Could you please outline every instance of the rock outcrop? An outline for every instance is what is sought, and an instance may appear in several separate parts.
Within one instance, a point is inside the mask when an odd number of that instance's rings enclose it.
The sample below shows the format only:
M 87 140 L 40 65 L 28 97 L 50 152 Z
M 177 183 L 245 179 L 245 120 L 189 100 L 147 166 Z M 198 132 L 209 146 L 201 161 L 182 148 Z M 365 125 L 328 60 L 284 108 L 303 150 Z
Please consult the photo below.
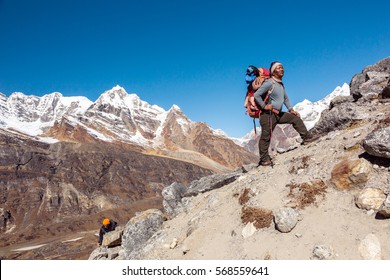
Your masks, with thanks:
M 164 220 L 164 216 L 162 212 L 156 209 L 150 209 L 139 214 L 131 219 L 126 225 L 122 238 L 122 258 L 127 259 L 142 259 L 143 256 L 142 251 L 146 243 L 161 227 Z
M 377 105 L 383 97 L 383 92 L 385 92 L 384 96 L 386 96 L 387 88 L 390 81 L 390 56 L 373 65 L 367 67 L 363 69 L 362 73 L 355 75 L 350 82 L 350 92 L 351 96 L 355 102 L 351 102 L 351 99 L 346 97 L 340 97 L 333 101 L 331 103 L 330 109 L 323 111 L 319 121 L 313 129 L 313 132 L 319 134 L 323 135 L 334 130 L 344 129 L 353 125 L 357 125 L 362 122 L 377 119 L 377 115 L 382 113 L 377 111 Z
M 356 74 L 352 79 L 350 83 L 350 87 L 351 95 L 356 101 L 363 97 L 365 99 L 377 98 L 383 91 L 388 85 L 390 76 L 390 56 L 380 61 L 373 65 L 365 67 L 360 74 Z

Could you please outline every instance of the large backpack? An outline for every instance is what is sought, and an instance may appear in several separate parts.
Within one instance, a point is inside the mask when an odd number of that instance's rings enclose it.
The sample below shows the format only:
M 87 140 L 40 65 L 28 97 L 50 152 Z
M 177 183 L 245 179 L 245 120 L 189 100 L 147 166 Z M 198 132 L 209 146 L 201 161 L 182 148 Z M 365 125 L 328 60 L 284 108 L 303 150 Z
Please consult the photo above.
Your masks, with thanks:
M 247 110 L 247 115 L 253 118 L 258 118 L 261 112 L 261 111 L 257 106 L 254 99 L 254 93 L 259 89 L 262 84 L 266 79 L 271 78 L 268 69 L 264 68 L 257 68 L 251 65 L 247 69 L 245 78 L 247 85 L 247 90 L 244 103 L 244 106 Z M 264 99 L 265 103 L 268 101 Z M 268 100 L 268 94 L 266 98 Z
M 260 87 L 264 82 L 266 80 L 270 78 L 270 73 L 268 69 L 264 68 L 258 68 L 250 64 L 247 69 L 245 78 L 247 86 L 247 92 L 245 97 L 244 106 L 246 109 L 246 114 L 253 118 L 255 134 L 256 132 L 256 128 L 255 119 L 260 117 L 261 109 L 257 105 L 254 98 L 254 94 Z M 274 84 L 272 86 L 265 97 L 263 102 L 267 103 L 269 97 L 273 90 Z

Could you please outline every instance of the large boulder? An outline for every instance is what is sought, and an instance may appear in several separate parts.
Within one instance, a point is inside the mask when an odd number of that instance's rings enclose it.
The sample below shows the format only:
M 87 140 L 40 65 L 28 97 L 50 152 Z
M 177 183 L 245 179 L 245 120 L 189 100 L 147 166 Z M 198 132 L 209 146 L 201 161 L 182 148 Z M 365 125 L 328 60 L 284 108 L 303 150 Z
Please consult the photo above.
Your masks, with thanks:
M 163 223 L 164 219 L 164 215 L 160 210 L 156 209 L 150 209 L 140 213 L 134 217 L 126 224 L 122 238 L 122 245 L 121 256 L 125 259 L 142 259 L 142 250 L 147 241 L 160 229 Z
M 103 237 L 102 246 L 112 247 L 121 245 L 122 236 L 123 234 L 123 229 L 118 227 L 113 231 L 106 233 Z
M 175 182 L 175 183 L 172 184 L 166 187 L 162 190 L 163 202 L 164 211 L 165 211 L 170 218 L 174 217 L 182 211 L 183 207 L 182 203 L 181 201 L 183 196 L 186 191 L 186 187 L 181 184 Z
M 337 188 L 341 190 L 345 190 L 349 189 L 353 187 L 360 187 L 364 186 L 366 182 L 367 182 L 372 171 L 372 167 L 370 163 L 366 160 L 361 158 L 361 159 L 354 160 L 344 159 L 336 165 L 334 167 L 331 173 L 331 181 Z
M 349 126 L 352 122 L 357 121 L 364 119 L 359 110 L 355 106 L 351 106 L 351 103 L 343 102 L 334 107 L 331 110 L 327 109 L 322 112 L 320 119 L 312 130 L 313 133 L 322 135 L 331 132 L 331 131 L 343 129 Z
M 388 127 L 381 128 L 372 132 L 368 134 L 363 143 L 364 148 L 369 154 L 374 156 L 386 158 L 390 158 L 390 126 L 386 126 Z
M 299 215 L 298 211 L 292 208 L 286 207 L 282 208 L 280 208 L 274 215 L 274 220 L 276 228 L 281 232 L 286 233 L 290 232 L 296 225 L 298 223 L 298 219 Z
M 387 85 L 390 77 L 390 56 L 380 61 L 373 65 L 364 68 L 362 73 L 355 75 L 352 79 L 350 83 L 350 90 L 351 94 L 355 100 L 357 100 L 363 97 L 370 99 L 372 97 L 378 97 L 382 92 Z
M 358 207 L 362 209 L 369 210 L 378 210 L 386 200 L 386 196 L 384 193 L 381 189 L 373 188 L 365 188 L 358 193 L 355 198 L 355 202 Z

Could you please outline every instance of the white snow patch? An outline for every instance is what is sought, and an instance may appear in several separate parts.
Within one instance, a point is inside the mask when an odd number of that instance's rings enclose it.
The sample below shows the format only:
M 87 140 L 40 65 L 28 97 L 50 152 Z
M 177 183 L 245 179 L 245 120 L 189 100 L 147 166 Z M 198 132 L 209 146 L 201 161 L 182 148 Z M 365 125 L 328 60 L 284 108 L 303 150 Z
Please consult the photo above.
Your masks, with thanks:
M 27 251 L 43 247 L 44 246 L 48 244 L 43 244 L 39 245 L 31 246 L 15 249 L 10 251 L 16 252 L 23 251 Z
M 62 241 L 62 243 L 74 242 L 79 240 L 83 239 L 83 237 L 79 237 L 77 238 L 76 238 L 68 240 Z

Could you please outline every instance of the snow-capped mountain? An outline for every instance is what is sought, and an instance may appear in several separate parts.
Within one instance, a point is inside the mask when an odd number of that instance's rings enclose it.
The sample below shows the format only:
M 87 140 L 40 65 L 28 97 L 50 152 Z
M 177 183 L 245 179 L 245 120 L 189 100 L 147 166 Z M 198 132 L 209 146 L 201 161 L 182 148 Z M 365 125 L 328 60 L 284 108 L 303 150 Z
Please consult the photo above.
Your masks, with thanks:
M 47 94 L 41 97 L 33 96 L 27 96 L 22 93 L 14 93 L 9 97 L 0 94 L 0 127 L 6 130 L 26 134 L 37 140 L 52 143 L 56 141 L 79 142 L 106 142 L 130 145 L 145 153 L 161 155 L 199 163 L 206 162 L 209 168 L 211 158 L 214 171 L 234 167 L 249 160 L 254 156 L 243 148 L 238 146 L 225 134 L 211 128 L 205 123 L 192 122 L 181 110 L 178 106 L 174 105 L 167 111 L 156 105 L 151 105 L 141 99 L 135 94 L 128 94 L 125 89 L 120 86 L 116 86 L 105 92 L 94 102 L 84 97 L 65 97 L 58 93 Z M 232 148 L 225 152 L 226 147 Z
M 65 97 L 60 93 L 57 92 L 46 95 L 42 97 L 24 95 L 24 93 L 16 92 L 7 97 L 1 93 L 0 98 L 0 128 L 10 129 L 33 136 L 39 135 L 43 133 L 54 124 L 55 121 L 58 121 L 65 115 L 81 116 L 93 102 L 84 97 Z
M 128 94 L 121 86 L 116 86 L 105 92 L 94 102 L 84 97 L 64 97 L 61 93 L 55 92 L 41 97 L 24 95 L 23 93 L 13 93 L 8 98 L 4 95 L 0 94 L 0 127 L 17 131 L 33 136 L 40 136 L 41 139 L 50 134 L 49 130 L 56 124 L 65 122 L 73 126 L 79 126 L 85 129 L 91 134 L 105 141 L 121 140 L 138 144 L 147 145 L 158 140 L 167 117 L 171 111 L 181 111 L 175 104 L 168 112 L 156 105 L 150 105 L 146 102 L 141 100 L 136 94 Z M 176 118 L 185 132 L 192 122 L 182 113 L 184 117 Z M 101 132 L 106 129 L 106 133 Z
M 294 110 L 299 112 L 306 126 L 309 130 L 314 127 L 315 124 L 319 121 L 322 111 L 329 108 L 331 100 L 338 96 L 346 96 L 350 95 L 350 89 L 348 84 L 344 83 L 340 88 L 340 86 L 336 87 L 334 91 L 321 100 L 314 102 L 312 102 L 306 99 L 299 103 L 294 106 Z

